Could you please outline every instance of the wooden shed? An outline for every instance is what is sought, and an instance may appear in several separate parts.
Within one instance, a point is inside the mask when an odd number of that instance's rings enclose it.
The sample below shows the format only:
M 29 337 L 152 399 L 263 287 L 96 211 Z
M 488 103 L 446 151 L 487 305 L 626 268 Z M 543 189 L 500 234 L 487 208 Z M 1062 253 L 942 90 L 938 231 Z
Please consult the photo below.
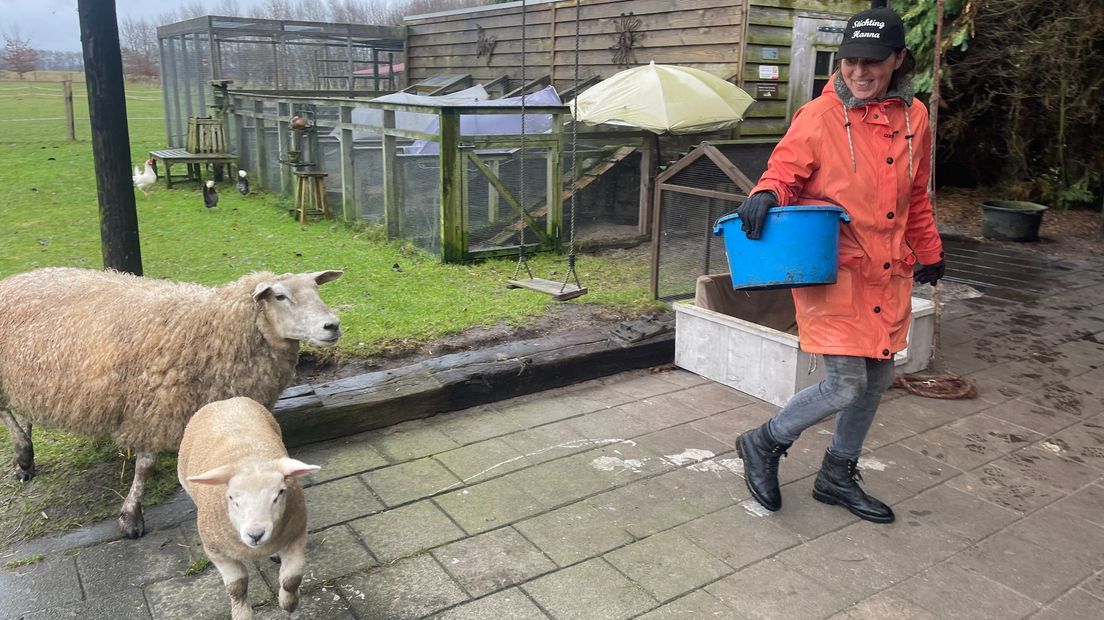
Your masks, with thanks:
M 487 83 L 507 75 L 514 88 L 521 85 L 523 8 L 526 80 L 545 78 L 562 92 L 574 86 L 576 45 L 578 45 L 580 82 L 592 77 L 605 78 L 625 68 L 653 62 L 697 67 L 739 84 L 757 100 L 738 130 L 739 136 L 766 137 L 782 135 L 792 113 L 822 88 L 833 64 L 846 17 L 869 6 L 866 0 L 579 0 L 532 0 L 439 13 L 407 17 L 407 73 L 410 84 L 443 75 L 468 76 L 473 83 Z

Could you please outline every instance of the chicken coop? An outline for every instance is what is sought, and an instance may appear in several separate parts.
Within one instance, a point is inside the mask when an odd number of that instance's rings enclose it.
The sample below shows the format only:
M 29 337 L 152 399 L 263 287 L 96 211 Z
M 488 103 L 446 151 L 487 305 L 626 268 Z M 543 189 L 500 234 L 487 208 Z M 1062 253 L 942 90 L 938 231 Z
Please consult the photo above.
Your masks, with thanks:
M 758 141 L 724 141 L 700 144 L 656 177 L 653 219 L 651 289 L 653 298 L 666 301 L 694 298 L 698 276 L 728 272 L 728 266 L 723 240 L 713 235 L 713 226 L 717 219 L 736 210 L 742 203 L 766 168 L 769 157 L 776 143 L 773 139 Z
M 157 27 L 168 146 L 183 147 L 189 118 L 213 116 L 223 111 L 216 108 L 208 86 L 213 82 L 232 83 L 234 89 L 287 93 L 302 92 L 328 92 L 345 96 L 393 91 L 401 85 L 405 38 L 402 27 L 214 16 L 209 15 Z

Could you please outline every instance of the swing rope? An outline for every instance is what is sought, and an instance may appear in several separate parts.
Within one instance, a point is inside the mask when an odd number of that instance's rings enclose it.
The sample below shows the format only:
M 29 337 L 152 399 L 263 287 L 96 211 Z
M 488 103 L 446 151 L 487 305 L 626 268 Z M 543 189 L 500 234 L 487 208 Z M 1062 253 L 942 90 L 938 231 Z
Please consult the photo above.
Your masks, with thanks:
M 529 279 L 533 279 L 533 275 L 526 256 L 525 231 L 527 224 L 524 217 L 527 209 L 526 194 L 526 104 L 527 84 L 526 67 L 527 69 L 526 48 L 527 35 L 526 26 L 526 19 L 527 13 L 526 0 L 521 0 L 521 89 L 521 117 L 520 126 L 521 136 L 519 172 L 520 176 L 519 201 L 522 212 L 520 217 L 519 238 L 519 253 L 518 262 L 512 279 L 517 281 L 523 266 Z
M 562 294 L 573 277 L 576 288 L 582 288 L 576 269 L 575 239 L 576 235 L 576 196 L 578 189 L 577 132 L 578 117 L 577 104 L 572 106 L 572 119 L 571 146 L 570 150 L 572 166 L 572 179 L 569 211 L 571 219 L 570 227 L 569 248 L 567 259 L 568 268 L 561 289 Z M 575 13 L 574 96 L 577 103 L 579 92 L 580 21 L 581 0 L 576 0 Z M 553 48 L 556 43 L 552 41 Z

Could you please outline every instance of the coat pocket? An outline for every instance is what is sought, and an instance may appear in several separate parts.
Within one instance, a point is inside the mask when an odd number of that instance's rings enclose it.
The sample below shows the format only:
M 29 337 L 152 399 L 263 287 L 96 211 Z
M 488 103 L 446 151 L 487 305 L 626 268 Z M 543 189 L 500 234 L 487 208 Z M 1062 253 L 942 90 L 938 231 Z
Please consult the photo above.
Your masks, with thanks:
M 853 274 L 849 271 L 841 269 L 837 275 L 837 280 L 835 284 L 807 287 L 795 289 L 795 302 L 799 309 L 809 316 L 831 316 L 835 317 L 852 316 L 854 312 L 854 305 Z

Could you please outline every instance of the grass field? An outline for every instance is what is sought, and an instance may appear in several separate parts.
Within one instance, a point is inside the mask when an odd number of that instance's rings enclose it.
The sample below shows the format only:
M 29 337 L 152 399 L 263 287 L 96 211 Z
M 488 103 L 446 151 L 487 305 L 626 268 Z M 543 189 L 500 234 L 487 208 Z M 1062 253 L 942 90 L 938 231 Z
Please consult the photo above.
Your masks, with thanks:
M 537 293 L 505 289 L 504 280 L 514 272 L 514 260 L 497 260 L 465 265 L 447 265 L 403 242 L 388 242 L 377 229 L 355 229 L 329 222 L 302 226 L 288 216 L 284 197 L 263 193 L 241 197 L 230 183 L 221 189 L 219 207 L 205 210 L 198 186 L 183 183 L 168 191 L 160 181 L 148 198 L 136 191 L 144 275 L 217 286 L 251 271 L 312 271 L 343 268 L 345 276 L 322 289 L 322 296 L 340 315 L 345 335 L 337 346 L 320 353 L 338 360 L 384 355 L 475 327 L 504 323 L 523 324 L 541 316 L 554 302 Z M 102 268 L 96 179 L 93 164 L 84 84 L 74 83 L 78 140 L 67 141 L 61 83 L 0 80 L 0 208 L 5 224 L 0 230 L 0 277 L 48 265 Z M 28 485 L 16 484 L 7 472 L 12 453 L 4 429 L 0 436 L 0 549 L 16 541 L 112 516 L 128 486 L 131 470 L 122 447 L 35 428 L 35 446 L 40 475 Z M 596 304 L 631 313 L 649 311 L 647 263 L 584 255 L 579 260 L 579 274 L 591 293 L 570 303 Z M 128 136 L 117 137 L 129 141 L 133 162 L 140 162 L 149 150 L 166 147 L 160 90 L 149 86 L 127 85 Z M 152 504 L 176 489 L 173 457 L 164 456 L 149 498 Z M 565 267 L 562 256 L 538 255 L 529 260 L 536 276 L 556 279 Z

